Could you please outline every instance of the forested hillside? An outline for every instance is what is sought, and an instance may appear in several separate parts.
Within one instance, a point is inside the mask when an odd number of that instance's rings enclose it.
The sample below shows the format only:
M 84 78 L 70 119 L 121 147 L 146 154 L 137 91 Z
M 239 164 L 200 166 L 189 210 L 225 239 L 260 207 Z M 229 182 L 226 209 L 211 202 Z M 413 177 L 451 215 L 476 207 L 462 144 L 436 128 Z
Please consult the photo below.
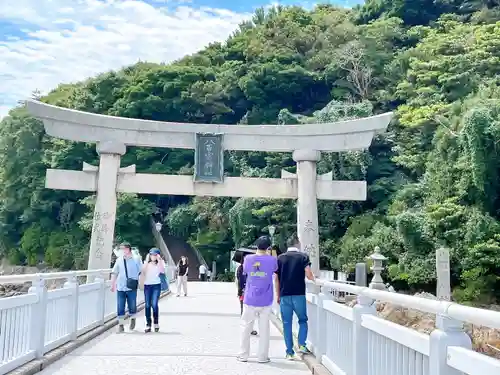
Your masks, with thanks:
M 394 111 L 396 115 L 387 133 L 375 139 L 369 151 L 324 155 L 317 172 L 333 172 L 335 179 L 367 180 L 369 188 L 367 202 L 319 202 L 322 261 L 323 267 L 350 269 L 378 246 L 389 259 L 388 278 L 405 286 L 424 287 L 434 282 L 434 248 L 446 245 L 451 251 L 455 296 L 459 299 L 485 302 L 500 294 L 500 31 L 500 7 L 497 0 L 397 0 L 368 0 L 364 6 L 351 10 L 324 5 L 309 11 L 296 7 L 257 10 L 252 20 L 241 25 L 224 44 L 214 43 L 202 51 L 170 64 L 158 65 L 145 62 L 70 85 L 62 85 L 41 99 L 49 103 L 101 114 L 165 121 L 242 124 L 308 123 L 338 120 Z M 44 190 L 45 168 L 81 169 L 83 161 L 97 164 L 95 146 L 58 140 L 45 136 L 42 124 L 30 117 L 22 107 L 14 109 L 0 124 L 0 251 L 13 261 L 34 264 L 42 260 L 53 266 L 67 268 L 85 266 L 93 198 L 85 193 Z M 277 227 L 276 238 L 281 244 L 296 228 L 295 202 L 251 199 L 164 197 L 124 195 L 120 198 L 116 237 L 144 247 L 152 245 L 148 218 L 156 205 L 165 211 L 165 219 L 172 234 L 185 238 L 202 252 L 207 260 L 228 260 L 228 251 L 235 246 L 248 245 L 271 224 Z M 138 172 L 192 174 L 194 153 L 184 150 L 129 148 L 122 160 L 123 167 L 136 163 Z M 292 172 L 295 166 L 289 154 L 255 152 L 226 152 L 227 176 L 279 177 L 282 167 Z

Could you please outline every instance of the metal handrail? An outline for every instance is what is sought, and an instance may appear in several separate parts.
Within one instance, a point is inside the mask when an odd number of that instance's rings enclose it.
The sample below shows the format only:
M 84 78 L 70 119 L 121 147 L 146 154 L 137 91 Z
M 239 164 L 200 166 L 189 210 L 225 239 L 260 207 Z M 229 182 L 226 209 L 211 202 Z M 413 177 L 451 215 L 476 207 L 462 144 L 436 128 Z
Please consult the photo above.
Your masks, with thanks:
M 200 251 L 195 247 L 190 245 L 191 247 L 195 252 L 197 256 L 198 260 L 200 264 L 204 264 L 207 270 L 209 269 L 208 265 L 205 260 Z
M 493 328 L 500 329 L 500 312 L 461 305 L 453 302 L 433 300 L 420 297 L 412 296 L 390 292 L 352 285 L 340 282 L 333 282 L 320 279 L 306 282 L 319 286 L 341 291 L 346 292 L 371 299 L 380 301 L 433 314 L 444 315 L 456 320 Z
M 111 268 L 107 269 L 91 270 L 81 270 L 61 272 L 37 273 L 32 274 L 14 275 L 6 275 L 0 276 L 0 284 L 32 282 L 38 280 L 53 280 L 73 277 L 86 276 L 94 276 L 107 274 L 111 274 Z

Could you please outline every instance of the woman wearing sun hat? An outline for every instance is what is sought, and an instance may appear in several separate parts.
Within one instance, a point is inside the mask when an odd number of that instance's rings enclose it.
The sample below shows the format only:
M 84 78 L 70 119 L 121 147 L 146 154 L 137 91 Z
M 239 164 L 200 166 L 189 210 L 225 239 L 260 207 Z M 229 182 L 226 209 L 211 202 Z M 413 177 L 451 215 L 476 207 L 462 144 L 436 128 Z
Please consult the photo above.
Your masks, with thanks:
M 151 332 L 153 322 L 155 332 L 159 332 L 159 299 L 162 291 L 165 287 L 162 288 L 162 279 L 165 279 L 165 264 L 160 255 L 160 250 L 156 248 L 152 248 L 146 258 L 142 270 L 141 275 L 144 288 L 145 311 L 146 321 L 146 325 L 145 332 L 147 333 Z M 151 319 L 151 309 L 153 314 L 153 319 Z

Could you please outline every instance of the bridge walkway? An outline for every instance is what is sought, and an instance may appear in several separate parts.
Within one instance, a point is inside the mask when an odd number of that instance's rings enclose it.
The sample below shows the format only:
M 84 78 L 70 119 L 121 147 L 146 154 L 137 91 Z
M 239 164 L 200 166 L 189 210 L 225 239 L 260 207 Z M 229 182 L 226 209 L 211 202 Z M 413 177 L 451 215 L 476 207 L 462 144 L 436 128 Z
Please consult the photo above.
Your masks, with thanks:
M 136 331 L 119 334 L 113 329 L 105 333 L 65 356 L 38 374 L 45 375 L 109 374 L 146 375 L 150 374 L 215 375 L 229 374 L 234 375 L 275 375 L 288 374 L 292 375 L 311 374 L 305 364 L 300 361 L 285 361 L 284 356 L 285 350 L 282 336 L 275 327 L 271 325 L 270 363 L 259 364 L 254 356 L 246 364 L 236 361 L 239 344 L 239 306 L 233 283 L 190 282 L 188 296 L 177 298 L 174 293 L 162 299 L 160 303 L 160 321 L 161 331 L 157 333 L 144 334 L 144 315 L 140 312 Z M 256 353 L 258 337 L 252 337 L 252 356 Z
M 100 277 L 89 283 L 76 283 L 77 279 L 98 274 L 109 275 L 110 270 L 97 270 L 10 276 L 0 276 L 0 284 L 31 282 L 31 287 L 27 294 L 0 299 L 0 375 L 31 375 L 36 373 L 56 375 L 100 374 L 117 373 L 125 375 L 131 374 L 236 375 L 325 374 L 342 375 L 500 375 L 500 362 L 494 340 L 490 346 L 491 352 L 473 350 L 468 326 L 500 330 L 500 312 L 362 287 L 319 279 L 308 284 L 307 303 L 309 323 L 308 345 L 315 356 L 305 356 L 304 361 L 284 361 L 284 341 L 277 329 L 272 327 L 270 351 L 271 363 L 259 364 L 253 357 L 247 364 L 236 361 L 239 338 L 239 309 L 234 283 L 212 283 L 190 282 L 189 297 L 168 296 L 161 300 L 161 333 L 143 334 L 144 320 L 142 314 L 136 331 L 117 335 L 116 330 L 108 331 L 116 313 L 116 295 L 110 291 L 110 281 Z M 388 303 L 403 311 L 413 311 L 436 316 L 436 328 L 428 335 L 387 320 L 376 312 L 378 303 Z M 346 300 L 357 296 L 355 307 L 338 303 L 337 298 L 341 293 Z M 59 288 L 47 282 L 67 279 Z M 252 338 L 253 354 L 257 348 L 257 338 Z

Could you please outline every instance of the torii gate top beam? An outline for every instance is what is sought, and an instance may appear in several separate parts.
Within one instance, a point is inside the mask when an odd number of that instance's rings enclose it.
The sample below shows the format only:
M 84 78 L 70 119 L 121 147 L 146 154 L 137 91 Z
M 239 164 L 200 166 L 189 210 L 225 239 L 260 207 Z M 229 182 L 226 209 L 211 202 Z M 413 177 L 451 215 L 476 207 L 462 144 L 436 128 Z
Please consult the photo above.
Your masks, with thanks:
M 27 108 L 30 113 L 43 121 L 46 133 L 51 136 L 72 141 L 89 142 L 113 141 L 134 146 L 192 149 L 196 147 L 195 133 L 224 133 L 223 149 L 228 150 L 282 152 L 289 152 L 299 149 L 307 149 L 330 152 L 336 152 L 352 150 L 360 150 L 368 148 L 375 134 L 385 131 L 392 117 L 392 112 L 370 117 L 333 123 L 323 123 L 302 125 L 228 125 L 161 122 L 101 115 L 53 106 L 38 101 L 27 100 Z

